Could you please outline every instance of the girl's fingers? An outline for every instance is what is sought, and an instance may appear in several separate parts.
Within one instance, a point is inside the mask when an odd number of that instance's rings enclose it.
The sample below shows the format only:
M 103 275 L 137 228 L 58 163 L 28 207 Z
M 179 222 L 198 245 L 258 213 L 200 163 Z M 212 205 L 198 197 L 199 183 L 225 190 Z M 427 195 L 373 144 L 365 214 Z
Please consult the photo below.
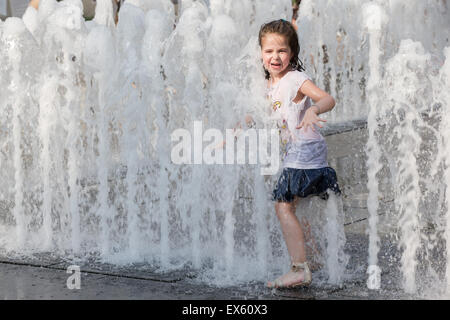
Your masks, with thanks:
M 223 141 L 216 145 L 213 149 L 217 149 L 224 148 L 225 144 L 226 144 L 226 140 Z
M 323 127 L 319 122 L 319 121 L 323 122 L 327 122 L 328 121 L 320 118 L 316 118 L 318 119 L 314 122 L 310 123 L 306 123 L 306 125 L 303 121 L 295 128 L 297 129 L 301 129 L 303 126 L 306 131 L 308 127 L 311 127 L 313 131 L 315 131 L 314 124 L 320 127 L 320 128 L 324 128 Z

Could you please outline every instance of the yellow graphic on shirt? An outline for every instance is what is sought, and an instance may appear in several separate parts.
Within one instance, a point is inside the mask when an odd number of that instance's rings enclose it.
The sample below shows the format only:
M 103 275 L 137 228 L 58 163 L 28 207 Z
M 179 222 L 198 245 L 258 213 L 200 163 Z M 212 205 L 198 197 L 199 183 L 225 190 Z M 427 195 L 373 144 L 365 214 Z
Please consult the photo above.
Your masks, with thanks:
M 281 139 L 282 146 L 283 146 L 284 148 L 288 141 L 282 137 L 285 137 L 285 133 L 284 135 L 283 131 L 284 133 L 286 128 L 287 130 L 286 121 L 287 120 L 283 119 L 282 124 L 277 124 L 277 126 L 279 129 L 279 133 L 282 138 Z
M 275 111 L 280 108 L 281 108 L 281 103 L 280 101 L 277 101 L 273 102 L 273 110 Z

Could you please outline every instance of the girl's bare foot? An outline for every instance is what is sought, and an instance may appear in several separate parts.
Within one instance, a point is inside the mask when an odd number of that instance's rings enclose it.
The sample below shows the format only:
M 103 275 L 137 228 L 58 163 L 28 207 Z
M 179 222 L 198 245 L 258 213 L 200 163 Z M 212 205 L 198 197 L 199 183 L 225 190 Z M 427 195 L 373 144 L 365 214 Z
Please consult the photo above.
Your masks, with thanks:
M 311 273 L 307 264 L 305 263 L 301 263 L 297 264 L 294 264 L 289 272 L 282 276 L 278 278 L 273 282 L 268 282 L 267 286 L 270 288 L 290 288 L 302 286 L 308 286 L 311 282 Z
M 277 288 L 290 287 L 298 285 L 302 283 L 304 279 L 304 271 L 298 272 L 289 271 L 289 272 L 276 279 L 276 280 L 272 282 L 268 282 L 267 286 L 270 288 Z

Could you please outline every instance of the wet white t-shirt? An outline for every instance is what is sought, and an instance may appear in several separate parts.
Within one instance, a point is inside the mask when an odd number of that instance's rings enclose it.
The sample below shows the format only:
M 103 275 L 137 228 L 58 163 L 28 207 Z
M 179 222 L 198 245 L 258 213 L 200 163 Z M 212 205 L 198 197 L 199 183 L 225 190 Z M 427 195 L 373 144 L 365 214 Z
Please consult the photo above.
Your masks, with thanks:
M 302 169 L 314 169 L 328 167 L 327 158 L 327 148 L 325 140 L 318 130 L 314 131 L 309 128 L 306 131 L 305 128 L 295 129 L 302 121 L 307 109 L 311 107 L 311 99 L 306 96 L 297 103 L 293 102 L 300 88 L 306 80 L 311 80 L 306 73 L 295 70 L 286 73 L 275 85 L 271 86 L 271 82 L 269 79 L 268 88 L 268 95 L 272 102 L 272 120 L 276 121 L 280 130 L 281 142 L 286 145 L 286 151 L 283 162 L 283 167 Z

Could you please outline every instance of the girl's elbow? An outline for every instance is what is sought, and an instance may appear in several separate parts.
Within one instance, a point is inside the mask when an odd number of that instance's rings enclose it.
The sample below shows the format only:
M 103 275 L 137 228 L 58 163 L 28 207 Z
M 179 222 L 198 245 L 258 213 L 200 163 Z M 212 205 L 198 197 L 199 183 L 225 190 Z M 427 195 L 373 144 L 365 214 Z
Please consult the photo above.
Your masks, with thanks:
M 330 101 L 331 109 L 333 109 L 335 107 L 336 103 L 335 99 L 330 95 L 329 97 Z

